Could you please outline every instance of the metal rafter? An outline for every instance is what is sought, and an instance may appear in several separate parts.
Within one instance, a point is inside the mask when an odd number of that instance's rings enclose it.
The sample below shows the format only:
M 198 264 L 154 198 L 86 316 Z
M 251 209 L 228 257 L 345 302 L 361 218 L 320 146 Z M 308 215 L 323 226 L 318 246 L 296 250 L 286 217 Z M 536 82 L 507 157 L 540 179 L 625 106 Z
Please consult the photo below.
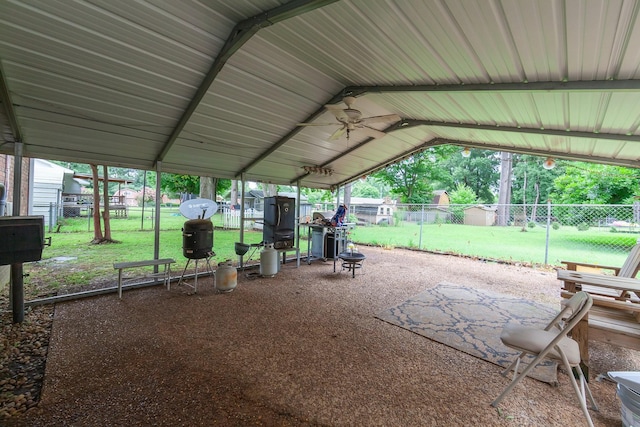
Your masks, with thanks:
M 0 102 L 3 107 L 9 123 L 14 140 L 18 142 L 22 141 L 22 136 L 11 98 L 8 87 L 5 74 L 0 63 Z
M 483 130 L 520 133 L 579 138 L 601 139 L 640 142 L 640 135 L 633 135 L 578 131 L 554 129 L 545 129 L 527 128 L 492 125 L 487 125 L 467 123 L 461 123 L 443 122 L 427 120 L 405 120 L 401 122 L 400 128 L 408 128 L 418 126 L 466 128 L 465 129 Z
M 382 86 L 346 86 L 302 122 L 311 122 L 325 111 L 324 105 L 340 102 L 344 96 L 361 96 L 371 93 L 426 92 L 547 92 L 555 91 L 562 92 L 602 92 L 640 91 L 640 80 L 604 80 L 598 81 L 538 82 L 471 84 L 416 85 Z M 462 123 L 442 122 L 426 120 L 403 120 L 383 130 L 388 133 L 401 129 L 417 126 L 439 126 L 522 133 L 571 137 L 618 140 L 635 142 L 640 141 L 640 135 L 628 135 L 579 131 L 571 131 L 551 129 L 520 128 L 516 127 Z M 255 166 L 273 153 L 303 129 L 295 128 L 241 170 L 238 174 L 246 173 Z M 325 167 L 331 163 L 361 147 L 373 139 L 369 139 L 345 152 L 325 162 L 320 166 Z M 304 174 L 292 180 L 292 184 L 309 175 Z
M 163 161 L 169 151 L 207 92 L 211 85 L 226 63 L 249 39 L 261 29 L 325 6 L 339 0 L 294 0 L 240 22 L 232 30 L 221 51 L 214 61 L 212 65 L 168 139 L 162 150 L 156 158 L 156 162 Z
M 345 92 L 351 92 L 359 94 L 372 93 L 417 92 L 532 92 L 550 92 L 554 91 L 563 92 L 617 92 L 640 91 L 640 80 L 597 80 L 593 81 L 561 81 L 506 83 L 462 84 L 416 85 L 380 86 L 349 86 L 344 89 Z

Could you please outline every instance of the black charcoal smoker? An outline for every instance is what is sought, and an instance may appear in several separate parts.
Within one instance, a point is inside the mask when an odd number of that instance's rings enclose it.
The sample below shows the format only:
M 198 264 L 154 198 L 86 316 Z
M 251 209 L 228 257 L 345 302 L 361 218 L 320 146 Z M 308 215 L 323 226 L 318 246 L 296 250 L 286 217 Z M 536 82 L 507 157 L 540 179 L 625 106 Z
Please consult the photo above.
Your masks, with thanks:
M 215 256 L 213 249 L 213 242 L 214 228 L 212 222 L 208 219 L 192 219 L 185 222 L 183 228 L 183 254 L 188 260 L 178 283 L 179 286 L 183 281 L 186 270 L 192 260 L 195 260 L 195 277 L 193 285 L 189 285 L 185 282 L 186 285 L 194 287 L 194 293 L 197 293 L 197 284 L 199 272 L 198 269 L 198 260 L 206 259 L 206 269 L 212 275 L 214 274 L 210 263 L 211 257 Z
M 0 220 L 0 265 L 11 265 L 11 298 L 14 323 L 21 323 L 24 319 L 23 267 L 22 263 L 36 261 L 41 259 L 44 246 L 50 246 L 51 242 L 50 238 L 44 239 L 44 216 L 18 216 L 6 217 L 2 216 Z M 3 197 L 0 193 L 0 202 Z

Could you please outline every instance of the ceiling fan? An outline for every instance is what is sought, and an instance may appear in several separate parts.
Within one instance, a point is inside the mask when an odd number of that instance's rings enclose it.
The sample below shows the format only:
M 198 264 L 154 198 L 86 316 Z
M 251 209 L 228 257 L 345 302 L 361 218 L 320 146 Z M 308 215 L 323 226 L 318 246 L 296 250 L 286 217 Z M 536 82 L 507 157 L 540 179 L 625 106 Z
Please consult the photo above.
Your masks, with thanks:
M 356 97 L 349 96 L 342 99 L 347 108 L 342 108 L 338 105 L 326 105 L 325 108 L 331 112 L 335 117 L 338 122 L 330 123 L 299 123 L 298 126 L 333 126 L 337 125 L 340 127 L 328 138 L 331 140 L 336 140 L 346 133 L 347 141 L 351 132 L 356 131 L 360 132 L 374 138 L 380 138 L 386 135 L 386 133 L 367 125 L 374 123 L 389 123 L 401 120 L 400 116 L 393 114 L 363 118 L 361 112 L 353 107 Z

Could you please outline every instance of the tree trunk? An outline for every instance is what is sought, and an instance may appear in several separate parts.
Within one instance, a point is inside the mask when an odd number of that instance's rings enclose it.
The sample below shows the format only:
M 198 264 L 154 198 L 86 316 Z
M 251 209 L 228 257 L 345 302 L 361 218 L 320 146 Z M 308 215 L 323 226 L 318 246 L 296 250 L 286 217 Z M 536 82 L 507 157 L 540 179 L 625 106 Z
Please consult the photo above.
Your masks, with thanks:
M 94 233 L 94 237 L 93 242 L 98 243 L 102 241 L 103 237 L 100 218 L 100 206 L 99 183 L 99 179 L 98 174 L 97 165 L 94 164 L 90 164 L 92 172 L 93 182 L 93 211 Z
M 344 186 L 344 200 L 343 202 L 347 209 L 347 214 L 345 220 L 347 222 L 348 222 L 349 214 L 351 206 L 351 201 L 352 183 L 349 183 Z
M 532 207 L 531 221 L 536 221 L 537 217 L 537 207 L 539 202 L 540 196 L 540 192 L 539 183 L 536 181 L 534 185 L 535 193 L 536 194 L 533 206 Z
M 237 204 L 239 203 L 238 198 L 238 181 L 236 180 L 232 180 L 231 182 L 231 186 L 230 203 L 232 206 Z
M 267 197 L 277 196 L 277 185 L 275 184 L 263 184 L 264 192 L 264 196 Z
M 104 177 L 103 186 L 103 190 L 104 208 L 103 212 L 104 232 L 104 241 L 112 241 L 110 225 L 109 193 L 108 184 L 109 184 L 108 177 L 108 167 L 105 165 L 103 165 L 103 179 Z
M 200 176 L 200 190 L 199 197 L 205 199 L 209 199 L 215 201 L 215 184 L 216 180 L 212 177 Z

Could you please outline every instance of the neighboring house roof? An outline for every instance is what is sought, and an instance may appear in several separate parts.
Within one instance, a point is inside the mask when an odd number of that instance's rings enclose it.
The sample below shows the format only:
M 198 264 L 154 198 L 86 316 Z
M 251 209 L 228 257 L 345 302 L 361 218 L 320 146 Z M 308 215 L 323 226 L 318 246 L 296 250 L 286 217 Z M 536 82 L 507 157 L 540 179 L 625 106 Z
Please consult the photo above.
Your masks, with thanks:
M 432 202 L 432 204 L 440 205 L 445 199 L 448 205 L 449 200 L 448 197 L 448 193 L 444 190 L 436 190 L 433 192 L 434 196 Z

